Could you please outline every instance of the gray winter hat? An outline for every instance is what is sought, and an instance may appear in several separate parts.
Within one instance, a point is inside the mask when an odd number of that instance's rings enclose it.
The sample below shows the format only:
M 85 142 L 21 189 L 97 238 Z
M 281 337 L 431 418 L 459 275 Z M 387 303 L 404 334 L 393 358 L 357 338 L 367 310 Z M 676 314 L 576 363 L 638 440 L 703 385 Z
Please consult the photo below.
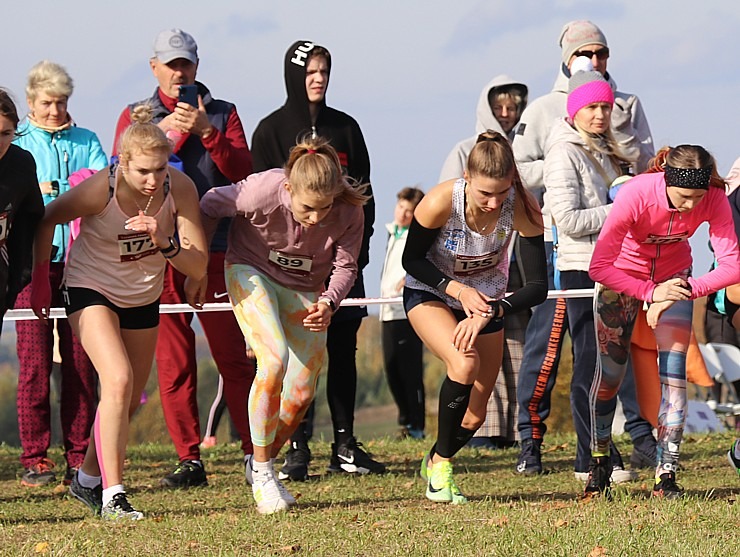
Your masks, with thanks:
M 570 59 L 574 53 L 585 45 L 596 44 L 604 47 L 608 47 L 606 38 L 602 31 L 594 24 L 587 20 L 576 20 L 565 24 L 561 31 L 559 43 L 562 49 L 562 62 L 567 65 Z

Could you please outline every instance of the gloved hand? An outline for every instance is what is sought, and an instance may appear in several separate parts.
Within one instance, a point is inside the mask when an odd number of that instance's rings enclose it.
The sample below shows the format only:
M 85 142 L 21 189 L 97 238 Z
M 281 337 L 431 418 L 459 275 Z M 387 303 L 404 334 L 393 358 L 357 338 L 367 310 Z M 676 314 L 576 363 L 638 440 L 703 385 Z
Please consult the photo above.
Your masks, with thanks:
M 611 121 L 613 129 L 629 133 L 631 133 L 631 122 L 633 107 L 637 97 L 633 95 L 626 99 L 619 97 L 615 98 L 614 106 L 612 110 Z M 629 132 L 626 129 L 629 125 Z
M 36 265 L 33 270 L 32 276 L 30 300 L 31 308 L 36 316 L 40 319 L 48 319 L 50 311 L 51 301 L 50 272 L 50 261 L 47 260 Z

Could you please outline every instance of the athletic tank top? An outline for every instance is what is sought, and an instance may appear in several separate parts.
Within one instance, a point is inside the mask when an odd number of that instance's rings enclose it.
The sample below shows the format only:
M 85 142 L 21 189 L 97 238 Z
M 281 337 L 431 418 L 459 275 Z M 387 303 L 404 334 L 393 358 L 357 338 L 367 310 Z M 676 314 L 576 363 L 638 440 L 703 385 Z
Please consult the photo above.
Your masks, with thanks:
M 147 233 L 130 231 L 124 228 L 125 223 L 131 216 L 122 211 L 116 197 L 117 184 L 116 179 L 117 164 L 109 167 L 109 202 L 100 214 L 82 217 L 80 234 L 72 245 L 66 266 L 64 282 L 67 287 L 78 287 L 92 289 L 102 294 L 115 305 L 121 307 L 137 307 L 155 302 L 161 295 L 166 261 Z M 169 236 L 173 236 L 175 229 L 176 207 L 170 191 L 170 179 L 168 173 L 164 186 L 165 196 L 162 206 L 154 216 L 160 229 Z
M 465 193 L 466 183 L 464 179 L 459 179 L 453 186 L 451 214 L 447 222 L 442 228 L 427 254 L 427 259 L 437 267 L 442 273 L 495 299 L 501 299 L 505 293 L 508 280 L 508 245 L 511 239 L 513 228 L 515 189 L 512 187 L 502 206 L 495 228 L 488 234 L 480 234 L 467 226 L 465 218 Z M 462 309 L 461 304 L 453 297 L 441 293 L 436 289 L 425 284 L 408 275 L 405 284 L 410 288 L 431 292 L 441 297 L 453 309 Z

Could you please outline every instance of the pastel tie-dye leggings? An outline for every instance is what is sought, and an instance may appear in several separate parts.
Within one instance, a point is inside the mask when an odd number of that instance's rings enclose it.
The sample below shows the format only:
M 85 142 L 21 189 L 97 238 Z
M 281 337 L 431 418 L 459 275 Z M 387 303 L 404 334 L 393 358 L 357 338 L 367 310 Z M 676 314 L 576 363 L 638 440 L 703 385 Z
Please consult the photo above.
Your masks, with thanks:
M 226 285 L 236 318 L 248 344 L 254 352 L 257 360 L 257 371 L 249 394 L 248 409 L 252 444 L 262 447 L 273 446 L 281 447 L 299 424 L 314 397 L 317 380 L 325 360 L 326 332 L 311 332 L 304 327 L 303 322 L 311 305 L 319 298 L 317 292 L 300 292 L 281 286 L 252 266 L 226 263 L 225 268 Z
M 599 354 L 595 376 L 590 395 L 592 434 L 592 455 L 608 455 L 612 426 L 616 405 L 616 395 L 626 372 L 629 354 L 630 340 L 639 308 L 643 302 L 627 295 L 617 293 L 597 283 L 594 301 L 595 323 Z M 659 372 L 661 387 L 661 399 L 658 420 L 658 465 L 657 474 L 668 471 L 675 471 L 686 417 L 687 398 L 686 389 L 686 353 L 690 339 L 693 301 L 677 301 L 663 313 L 654 331 L 659 355 Z M 639 369 L 634 369 L 635 374 L 641 373 Z

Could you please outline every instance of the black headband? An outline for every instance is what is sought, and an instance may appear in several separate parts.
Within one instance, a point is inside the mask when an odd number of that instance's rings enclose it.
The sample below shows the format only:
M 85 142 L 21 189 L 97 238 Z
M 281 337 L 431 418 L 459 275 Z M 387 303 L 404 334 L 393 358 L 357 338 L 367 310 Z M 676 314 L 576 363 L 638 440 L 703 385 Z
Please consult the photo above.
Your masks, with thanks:
M 697 168 L 678 168 L 666 165 L 664 169 L 666 185 L 675 187 L 693 189 L 708 189 L 713 167 Z

